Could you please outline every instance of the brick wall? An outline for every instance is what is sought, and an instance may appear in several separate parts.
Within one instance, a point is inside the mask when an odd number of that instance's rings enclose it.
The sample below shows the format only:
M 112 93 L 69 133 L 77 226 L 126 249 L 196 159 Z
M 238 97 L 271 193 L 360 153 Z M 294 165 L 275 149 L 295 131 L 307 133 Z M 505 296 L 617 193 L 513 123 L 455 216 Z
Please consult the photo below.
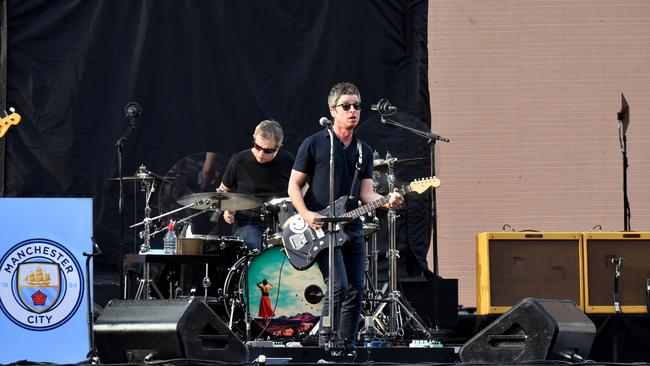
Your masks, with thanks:
M 616 116 L 621 106 L 621 93 L 625 94 L 631 109 L 631 121 L 628 131 L 628 192 L 631 205 L 631 229 L 650 232 L 650 1 L 560 0 L 429 0 L 429 83 L 432 112 L 432 131 L 452 139 L 450 144 L 437 144 L 437 172 L 442 181 L 438 194 L 438 240 L 440 273 L 445 277 L 460 279 L 459 302 L 465 306 L 475 306 L 475 234 L 482 231 L 500 231 L 506 223 L 517 230 L 562 231 L 589 231 L 597 224 L 610 231 L 623 230 L 623 171 Z

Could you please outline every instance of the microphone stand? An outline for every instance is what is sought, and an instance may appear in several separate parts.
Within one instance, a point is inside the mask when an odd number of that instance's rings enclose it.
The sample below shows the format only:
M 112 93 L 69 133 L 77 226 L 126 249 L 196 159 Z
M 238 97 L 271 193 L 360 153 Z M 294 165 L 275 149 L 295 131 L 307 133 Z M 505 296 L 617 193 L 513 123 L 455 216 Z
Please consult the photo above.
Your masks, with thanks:
M 627 141 L 626 134 L 625 130 L 623 126 L 623 122 L 619 120 L 619 134 L 620 144 L 623 160 L 623 193 L 624 215 L 624 231 L 630 231 L 630 219 L 631 215 L 630 208 L 630 203 L 628 198 L 627 179 L 628 162 L 627 151 Z
M 433 260 L 433 297 L 434 313 L 433 319 L 434 332 L 439 330 L 438 320 L 439 314 L 438 289 L 438 276 L 439 270 L 438 265 L 437 230 L 436 192 L 435 188 L 430 190 L 430 224 L 432 248 Z M 412 128 L 390 119 L 386 117 L 393 114 L 397 110 L 386 113 L 379 109 L 380 119 L 381 123 L 395 126 L 408 131 L 416 135 L 427 139 L 430 146 L 430 174 L 432 177 L 436 175 L 435 164 L 435 144 L 438 140 L 449 143 L 449 139 L 433 133 Z
M 90 261 L 93 257 L 103 254 L 97 243 L 94 237 L 92 237 L 93 249 L 92 253 L 86 253 L 85 250 L 82 254 L 86 257 L 86 262 L 85 266 L 86 270 L 86 281 L 87 303 L 87 318 L 89 341 L 89 351 L 86 356 L 90 361 L 95 361 L 96 353 L 97 351 L 95 347 L 93 327 L 94 322 L 92 298 L 91 297 L 91 288 L 90 284 L 91 280 L 90 267 Z
M 621 150 L 623 158 L 623 188 L 624 222 L 624 231 L 631 231 L 630 222 L 630 205 L 628 197 L 627 184 L 627 171 L 628 165 L 626 132 L 630 122 L 629 111 L 629 106 L 623 94 L 621 94 L 621 102 L 622 106 L 620 112 L 617 113 L 619 136 Z
M 126 290 L 124 280 L 124 241 L 123 237 L 124 233 L 124 200 L 123 177 L 123 170 L 122 166 L 123 158 L 123 147 L 129 135 L 137 126 L 136 122 L 135 122 L 137 115 L 130 114 L 126 115 L 129 120 L 129 125 L 122 136 L 117 141 L 115 145 L 117 152 L 118 171 L 119 183 L 118 214 L 119 219 L 118 232 L 118 249 L 119 254 L 118 261 L 118 274 L 119 278 L 118 280 L 120 293 L 123 293 L 123 299 L 127 298 Z
M 321 336 L 325 339 L 325 349 L 328 350 L 335 345 L 338 331 L 337 326 L 334 321 L 334 296 L 333 292 L 335 277 L 335 242 L 334 221 L 327 221 L 328 231 L 328 266 L 329 268 L 327 289 L 328 293 L 328 312 L 322 316 L 322 323 L 323 327 L 320 332 Z M 331 124 L 326 126 L 328 132 L 330 137 L 329 184 L 329 203 L 330 209 L 329 218 L 335 218 L 336 212 L 334 202 L 335 200 L 334 193 L 335 176 L 334 171 L 335 167 L 334 152 L 334 143 L 335 139 Z

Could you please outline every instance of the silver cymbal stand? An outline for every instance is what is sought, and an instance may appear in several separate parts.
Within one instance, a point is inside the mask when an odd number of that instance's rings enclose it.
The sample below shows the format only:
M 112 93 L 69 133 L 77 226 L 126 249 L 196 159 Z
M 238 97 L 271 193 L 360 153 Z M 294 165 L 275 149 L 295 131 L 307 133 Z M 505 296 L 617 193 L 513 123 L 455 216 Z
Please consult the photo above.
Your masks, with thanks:
M 388 293 L 384 302 L 378 307 L 373 316 L 376 320 L 387 304 L 389 308 L 388 326 L 385 335 L 390 338 L 401 338 L 404 334 L 404 328 L 407 323 L 412 321 L 418 329 L 430 338 L 432 334 L 417 314 L 405 303 L 401 299 L 401 294 L 397 286 L 397 260 L 399 257 L 399 252 L 397 249 L 397 233 L 396 220 L 398 216 L 397 212 L 393 209 L 389 209 L 388 214 L 389 241 L 390 247 L 386 254 L 389 261 L 389 272 Z M 393 192 L 395 183 L 395 179 L 393 165 L 395 160 L 387 153 L 386 158 L 388 169 L 387 179 L 389 192 Z
M 142 178 L 142 188 L 145 193 L 145 216 L 143 221 L 144 225 L 144 230 L 140 232 L 140 238 L 144 240 L 140 250 L 141 255 L 150 251 L 151 209 L 149 204 L 152 193 L 155 191 L 155 180 L 145 178 L 153 178 L 148 175 L 145 165 L 141 165 L 135 175 Z M 143 275 L 139 282 L 138 288 L 136 292 L 135 299 L 142 299 L 144 296 L 147 300 L 151 298 L 151 290 L 152 288 L 161 300 L 164 297 L 154 282 L 150 279 L 150 263 L 145 259 L 143 266 Z M 124 298 L 126 298 L 126 285 L 125 290 Z

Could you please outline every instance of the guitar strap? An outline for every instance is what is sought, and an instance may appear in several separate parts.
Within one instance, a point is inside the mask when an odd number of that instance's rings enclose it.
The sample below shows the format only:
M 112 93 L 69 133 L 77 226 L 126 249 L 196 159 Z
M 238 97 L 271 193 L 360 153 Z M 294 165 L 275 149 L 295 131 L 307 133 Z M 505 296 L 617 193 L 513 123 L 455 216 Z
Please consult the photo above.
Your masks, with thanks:
M 346 204 L 346 210 L 349 211 L 349 206 L 354 199 L 354 193 L 356 184 L 359 180 L 357 179 L 361 170 L 363 157 L 362 150 L 362 145 L 361 140 L 357 138 L 357 143 L 358 157 L 357 161 L 355 165 L 355 172 L 352 183 L 350 192 L 347 199 Z

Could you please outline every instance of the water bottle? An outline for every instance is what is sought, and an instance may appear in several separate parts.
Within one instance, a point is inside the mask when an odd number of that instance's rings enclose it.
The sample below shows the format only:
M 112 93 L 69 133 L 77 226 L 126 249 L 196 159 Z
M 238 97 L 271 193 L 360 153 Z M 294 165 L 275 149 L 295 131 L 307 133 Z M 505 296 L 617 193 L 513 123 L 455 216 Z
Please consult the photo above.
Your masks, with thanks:
M 174 224 L 170 222 L 167 228 L 168 230 L 166 234 L 163 239 L 164 247 L 164 253 L 167 254 L 176 254 L 177 241 L 177 237 L 174 230 Z

